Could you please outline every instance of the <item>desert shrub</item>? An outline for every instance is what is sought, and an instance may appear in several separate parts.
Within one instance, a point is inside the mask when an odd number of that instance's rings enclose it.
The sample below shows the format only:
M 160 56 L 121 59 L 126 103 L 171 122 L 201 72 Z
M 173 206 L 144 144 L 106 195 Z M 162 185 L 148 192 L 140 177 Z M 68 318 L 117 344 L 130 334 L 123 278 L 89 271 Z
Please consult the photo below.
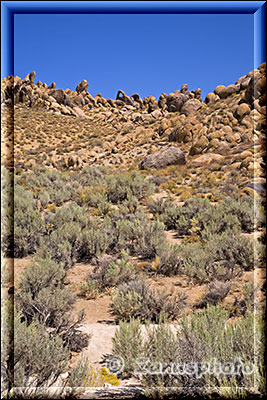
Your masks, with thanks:
M 103 367 L 99 370 L 95 370 L 89 362 L 89 360 L 85 358 L 86 359 L 79 360 L 76 366 L 72 368 L 68 377 L 67 384 L 71 387 L 75 388 L 82 387 L 102 387 L 106 383 L 116 386 L 120 385 L 120 381 L 115 374 L 111 374 L 107 368 Z
M 17 308 L 22 311 L 28 323 L 30 323 L 36 318 L 45 325 L 50 326 L 57 326 L 62 315 L 64 313 L 70 310 L 70 308 L 74 301 L 74 297 L 71 292 L 64 287 L 63 280 L 65 276 L 65 273 L 62 266 L 49 259 L 43 259 L 29 266 L 23 273 L 19 286 L 19 290 L 16 299 Z
M 214 279 L 223 280 L 228 280 L 236 276 L 240 275 L 243 271 L 247 271 L 252 269 L 260 263 L 263 255 L 258 249 L 260 245 L 255 240 L 255 243 L 247 238 L 235 232 L 226 231 L 220 235 L 213 235 L 207 243 L 186 243 L 181 246 L 182 271 L 183 271 L 194 280 L 204 282 Z
M 24 387 L 25 391 L 35 386 L 39 388 L 43 386 L 53 386 L 61 373 L 65 372 L 67 360 L 69 359 L 70 355 L 69 349 L 65 347 L 60 337 L 56 336 L 51 338 L 44 326 L 37 322 L 32 322 L 29 326 L 25 322 L 21 322 L 22 319 L 20 314 L 16 314 L 14 321 L 14 387 Z
M 157 200 L 148 201 L 147 206 L 149 210 L 153 215 L 158 216 L 162 214 L 164 214 L 172 207 L 174 207 L 174 203 L 169 198 L 167 199 L 161 198 Z
M 256 198 L 252 196 L 234 196 L 230 197 L 226 197 L 223 203 L 224 213 L 235 215 L 238 219 L 241 225 L 242 230 L 249 233 L 264 225 L 265 221 L 264 209 L 263 209 L 261 200 Z
M 97 219 L 89 220 L 88 216 L 84 208 L 74 204 L 60 208 L 55 214 L 50 213 L 46 219 L 48 232 L 42 241 L 40 251 L 40 255 L 49 254 L 55 261 L 64 263 L 65 268 L 71 267 L 75 262 L 94 257 L 99 255 L 105 252 L 113 241 L 112 232 L 110 232 L 102 221 Z
M 83 169 L 77 176 L 77 180 L 81 186 L 94 186 L 103 183 L 103 182 L 105 178 L 110 172 L 108 168 L 104 166 L 88 166 Z
M 114 337 L 112 340 L 112 353 L 114 356 L 118 356 L 122 358 L 124 362 L 123 374 L 127 376 L 132 373 L 136 367 L 136 363 L 139 357 L 141 357 L 143 353 L 143 344 L 141 324 L 139 319 L 130 318 L 129 322 L 121 321 L 119 323 L 119 327 L 116 329 Z
M 240 266 L 242 270 L 247 271 L 252 269 L 257 265 L 259 261 L 256 256 L 254 250 L 254 246 L 256 246 L 256 241 L 255 243 L 248 238 L 235 233 L 225 232 L 221 235 L 214 235 L 212 239 L 207 243 L 206 250 L 213 254 L 214 261 L 222 261 L 224 260 L 233 265 Z
M 79 183 L 74 179 L 70 180 L 68 175 L 56 170 L 38 165 L 34 167 L 31 172 L 25 172 L 20 175 L 16 180 L 17 184 L 21 185 L 32 192 L 35 199 L 39 199 L 43 207 L 46 207 L 49 202 L 51 202 L 59 206 L 65 202 L 71 200 L 79 186 Z
M 186 220 L 182 213 L 181 207 L 178 207 L 174 205 L 169 207 L 160 215 L 159 220 L 164 223 L 165 226 L 167 230 L 173 229 L 177 229 L 178 225 L 178 220 L 179 222 L 179 231 L 182 235 L 185 230 L 186 232 L 190 222 L 186 221 Z
M 1 234 L 1 247 L 3 254 L 9 257 L 14 257 L 13 251 L 14 247 L 14 176 L 12 172 L 1 166 L 1 221 L 2 225 Z
M 85 208 L 79 206 L 75 203 L 73 203 L 64 206 L 57 210 L 55 214 L 51 213 L 46 215 L 46 220 L 49 225 L 51 230 L 54 231 L 62 227 L 68 223 L 76 223 L 82 229 L 83 229 L 89 226 L 89 218 Z
M 112 299 L 111 310 L 113 314 L 117 316 L 117 318 L 122 319 L 129 320 L 130 317 L 139 318 L 142 320 L 148 320 L 157 322 L 163 319 L 170 320 L 174 320 L 184 306 L 185 302 L 185 298 L 182 294 L 172 295 L 172 297 L 169 293 L 159 292 L 152 292 L 144 281 L 136 280 L 122 284 L 112 293 Z
M 21 276 L 19 286 L 20 291 L 24 293 L 30 293 L 34 297 L 43 289 L 51 286 L 55 287 L 59 286 L 62 282 L 65 276 L 65 272 L 62 265 L 57 263 L 52 260 L 48 259 L 40 259 L 28 266 L 24 271 Z
M 14 256 L 20 258 L 30 254 L 34 253 L 36 249 L 40 242 L 41 237 L 44 232 L 44 223 L 41 217 L 41 215 L 37 208 L 36 203 L 31 193 L 19 186 L 15 186 L 14 195 Z
M 39 260 L 27 268 L 22 276 L 18 291 L 16 293 L 15 303 L 17 311 L 20 311 L 28 325 L 35 321 L 50 329 L 51 336 L 59 335 L 63 341 L 64 345 L 69 347 L 72 351 L 79 351 L 88 344 L 88 335 L 82 333 L 78 329 L 83 318 L 82 314 L 78 316 L 76 322 L 70 317 L 69 312 L 75 300 L 75 298 L 71 291 L 64 286 L 64 281 L 65 273 L 62 266 L 49 259 L 44 260 Z
M 220 281 L 215 280 L 209 284 L 207 293 L 203 296 L 202 300 L 197 304 L 197 307 L 205 307 L 208 305 L 216 305 L 220 302 L 226 297 L 229 292 L 231 288 L 231 284 L 230 282 L 226 282 Z
M 244 397 L 256 388 L 256 393 L 264 390 L 264 357 L 263 346 L 259 344 L 259 340 L 263 338 L 263 323 L 258 316 L 254 321 L 253 314 L 246 314 L 244 318 L 233 323 L 227 325 L 228 312 L 222 308 L 217 306 L 208 307 L 204 312 L 193 313 L 190 317 L 185 315 L 181 321 L 179 327 L 174 334 L 167 326 L 160 326 L 150 329 L 148 341 L 143 344 L 146 352 L 147 368 L 154 365 L 158 367 L 158 360 L 163 364 L 165 371 L 174 371 L 174 373 L 163 374 L 165 373 L 154 374 L 142 372 L 143 383 L 150 387 L 160 386 L 176 388 L 182 390 L 184 394 L 193 396 L 197 394 L 199 390 L 206 395 L 210 395 L 214 392 L 222 393 L 240 394 Z M 224 366 L 230 363 L 235 366 L 236 374 L 223 374 L 222 369 L 218 374 L 206 372 L 201 369 L 201 363 L 209 363 L 215 367 L 214 363 Z M 247 365 L 251 372 L 254 364 L 254 373 L 242 373 L 242 367 Z M 237 368 L 238 363 L 241 367 Z
M 106 180 L 107 186 L 107 192 L 108 200 L 114 203 L 118 203 L 124 200 L 133 196 L 139 199 L 139 200 L 143 198 L 148 196 L 154 192 L 154 186 L 149 180 L 145 180 L 142 176 L 138 171 L 133 171 L 127 174 L 125 173 L 118 174 L 116 175 L 108 176 Z
M 209 276 L 207 272 L 207 268 L 212 261 L 212 254 L 208 253 L 202 245 L 201 247 L 201 243 L 190 243 L 181 245 L 182 265 L 182 271 L 192 279 L 200 282 L 204 282 L 208 280 Z
M 89 229 L 84 230 L 82 237 L 82 245 L 80 253 L 78 260 L 86 259 L 90 259 L 95 256 L 97 257 L 106 252 L 109 247 L 113 242 L 113 238 L 105 229 L 104 224 L 96 229 L 93 227 Z
M 98 285 L 97 281 L 95 281 L 87 279 L 86 282 L 82 282 L 80 286 L 79 287 L 79 296 L 84 297 L 87 299 L 94 299 L 96 298 L 99 291 Z
M 157 274 L 161 274 L 167 276 L 175 275 L 179 273 L 181 269 L 182 265 L 181 254 L 180 246 L 176 245 L 170 245 L 166 243 L 163 243 L 157 250 L 157 256 L 159 259 L 158 263 L 157 263 L 155 271 Z
M 157 220 L 144 224 L 144 222 L 135 221 L 133 228 L 133 239 L 134 237 L 133 246 L 133 251 L 137 254 L 143 258 L 148 259 L 153 259 L 157 253 L 157 250 L 160 246 L 164 240 L 165 236 L 164 229 L 164 225 Z
M 97 261 L 97 265 L 93 273 L 90 277 L 90 279 L 96 280 L 99 288 L 102 290 L 106 288 L 113 287 L 132 280 L 135 278 L 136 272 L 134 264 L 129 261 L 129 257 L 127 251 L 122 251 L 120 259 L 116 259 L 112 257 L 105 256 L 101 258 Z

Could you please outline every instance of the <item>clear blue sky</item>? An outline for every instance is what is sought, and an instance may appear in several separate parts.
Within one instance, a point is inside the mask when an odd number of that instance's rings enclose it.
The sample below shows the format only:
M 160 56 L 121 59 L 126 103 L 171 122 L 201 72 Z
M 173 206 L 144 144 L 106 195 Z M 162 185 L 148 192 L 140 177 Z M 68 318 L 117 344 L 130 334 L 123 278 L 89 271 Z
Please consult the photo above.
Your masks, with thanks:
M 124 90 L 129 95 L 139 93 L 141 97 L 152 95 L 158 98 L 161 93 L 169 93 L 180 88 L 183 83 L 187 83 L 190 91 L 201 87 L 203 98 L 219 84 L 229 85 L 254 68 L 253 61 L 253 14 L 245 14 L 181 15 L 177 14 L 163 15 L 124 15 L 96 15 L 16 14 L 15 21 L 14 51 L 15 55 L 15 75 L 23 77 L 32 70 L 36 70 L 36 79 L 49 84 L 54 81 L 59 88 L 75 90 L 77 84 L 85 78 L 89 84 L 88 90 L 94 97 L 98 92 L 107 98 L 115 98 L 118 89 Z

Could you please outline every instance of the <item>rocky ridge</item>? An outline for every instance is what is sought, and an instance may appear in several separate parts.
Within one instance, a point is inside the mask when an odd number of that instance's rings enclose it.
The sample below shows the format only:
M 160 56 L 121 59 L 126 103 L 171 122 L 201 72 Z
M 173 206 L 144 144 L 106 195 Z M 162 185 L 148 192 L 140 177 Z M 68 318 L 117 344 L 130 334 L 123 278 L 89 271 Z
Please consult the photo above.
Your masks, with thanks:
M 35 72 L 31 72 L 23 79 L 11 76 L 2 79 L 1 98 L 3 122 L 3 165 L 11 165 L 14 158 L 15 168 L 25 170 L 39 163 L 62 170 L 77 169 L 93 164 L 101 164 L 114 168 L 127 169 L 131 167 L 138 168 L 161 169 L 173 164 L 185 164 L 189 166 L 197 166 L 219 163 L 234 170 L 247 171 L 255 177 L 262 177 L 265 164 L 265 139 L 264 134 L 266 127 L 266 64 L 262 64 L 257 69 L 238 79 L 235 84 L 227 86 L 220 85 L 202 101 L 200 88 L 189 92 L 186 83 L 180 89 L 168 94 L 162 93 L 158 100 L 151 95 L 142 99 L 137 93 L 129 96 L 120 89 L 115 100 L 106 99 L 99 94 L 94 97 L 88 92 L 88 83 L 85 79 L 77 85 L 76 91 L 57 89 L 55 83 L 46 84 L 39 81 L 35 84 Z M 12 132 L 14 122 L 14 144 Z

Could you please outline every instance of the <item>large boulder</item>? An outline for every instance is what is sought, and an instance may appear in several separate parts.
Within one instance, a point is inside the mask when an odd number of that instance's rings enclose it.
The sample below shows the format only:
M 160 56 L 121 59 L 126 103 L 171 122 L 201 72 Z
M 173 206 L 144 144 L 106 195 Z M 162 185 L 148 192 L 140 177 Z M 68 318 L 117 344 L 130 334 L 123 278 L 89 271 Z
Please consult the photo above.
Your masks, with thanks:
M 149 155 L 142 161 L 140 165 L 140 169 L 146 169 L 155 168 L 157 169 L 164 168 L 170 165 L 181 165 L 186 163 L 186 158 L 185 153 L 176 147 L 171 146 L 173 147 L 164 148 L 160 150 L 159 151 Z
M 34 84 L 35 76 L 36 76 L 36 72 L 34 71 L 32 71 L 29 75 L 29 80 L 32 85 Z
M 194 113 L 202 107 L 202 103 L 197 99 L 191 99 L 187 101 L 186 101 L 183 105 L 180 111 L 182 113 L 186 115 L 187 116 Z
M 205 150 L 207 149 L 209 145 L 209 141 L 206 136 L 201 136 L 197 138 L 196 138 L 193 143 L 190 150 L 189 155 L 194 156 L 192 155 L 200 154 Z
M 219 96 L 214 93 L 210 92 L 211 93 L 208 93 L 204 101 L 207 104 L 212 104 L 219 100 Z
M 160 108 L 164 110 L 167 108 L 166 101 L 167 95 L 166 93 L 162 93 L 159 98 L 158 103 L 159 108 Z
M 233 94 L 236 94 L 240 92 L 241 86 L 242 85 L 238 84 L 236 85 L 230 85 L 226 87 L 224 85 L 220 85 L 215 88 L 214 93 L 220 97 L 222 99 L 226 98 Z
M 155 97 L 153 96 L 147 96 L 149 97 L 145 97 L 143 101 L 144 106 L 148 108 L 147 109 L 148 113 L 152 113 L 154 111 L 158 108 L 158 103 Z
M 51 96 L 56 100 L 58 104 L 64 104 L 65 94 L 64 95 L 64 90 L 62 89 L 58 89 L 54 90 L 50 92 L 50 96 Z
M 187 99 L 187 96 L 183 95 L 185 94 L 180 93 L 174 94 L 176 93 L 169 93 L 171 94 L 167 95 L 166 100 L 167 108 L 169 112 L 175 112 L 180 111 L 183 105 Z
M 85 80 L 81 81 L 77 86 L 76 89 L 77 93 L 87 92 L 88 87 L 88 83 L 87 80 Z
M 132 95 L 131 98 L 132 100 L 138 104 L 140 108 L 143 108 L 143 101 L 140 96 L 140 95 L 136 93 Z
M 56 88 L 56 84 L 57 83 L 53 82 L 48 86 L 48 89 L 55 89 Z
M 247 115 L 250 114 L 251 110 L 248 104 L 246 103 L 241 103 L 237 108 L 235 112 L 235 117 L 239 120 L 240 120 Z
M 265 71 L 266 70 L 262 69 L 260 70 L 256 70 L 250 80 L 247 88 L 245 94 L 245 100 L 248 104 L 252 105 L 253 104 L 255 100 L 259 99 L 259 101 L 260 105 L 264 105 L 266 101 L 266 78 Z

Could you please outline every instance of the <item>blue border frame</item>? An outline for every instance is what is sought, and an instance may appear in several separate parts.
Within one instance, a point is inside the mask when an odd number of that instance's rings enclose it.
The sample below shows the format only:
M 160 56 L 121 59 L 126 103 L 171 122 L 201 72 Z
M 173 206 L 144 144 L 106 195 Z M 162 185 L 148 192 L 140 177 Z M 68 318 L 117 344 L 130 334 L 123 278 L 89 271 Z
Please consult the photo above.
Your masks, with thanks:
M 14 75 L 14 15 L 18 14 L 120 14 L 254 14 L 254 67 L 255 69 L 262 63 L 266 61 L 266 1 L 111 1 L 10 1 L 6 0 L 1 2 L 1 64 L 2 76 Z

